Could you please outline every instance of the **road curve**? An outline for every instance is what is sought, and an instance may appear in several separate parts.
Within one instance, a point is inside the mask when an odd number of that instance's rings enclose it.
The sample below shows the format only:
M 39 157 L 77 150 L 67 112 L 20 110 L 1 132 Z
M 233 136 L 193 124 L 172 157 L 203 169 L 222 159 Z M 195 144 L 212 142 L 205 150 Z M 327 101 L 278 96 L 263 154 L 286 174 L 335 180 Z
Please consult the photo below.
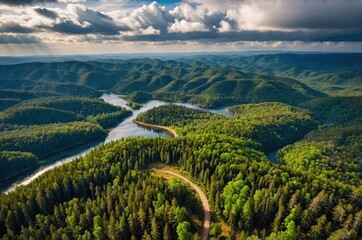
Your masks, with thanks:
M 206 196 L 200 188 L 195 184 L 183 176 L 179 174 L 175 173 L 171 171 L 158 169 L 153 169 L 156 171 L 161 172 L 172 175 L 182 180 L 190 185 L 197 193 L 199 195 L 202 202 L 202 205 L 204 213 L 204 218 L 203 231 L 202 238 L 203 240 L 207 240 L 208 238 L 210 227 L 210 209 L 208 201 Z

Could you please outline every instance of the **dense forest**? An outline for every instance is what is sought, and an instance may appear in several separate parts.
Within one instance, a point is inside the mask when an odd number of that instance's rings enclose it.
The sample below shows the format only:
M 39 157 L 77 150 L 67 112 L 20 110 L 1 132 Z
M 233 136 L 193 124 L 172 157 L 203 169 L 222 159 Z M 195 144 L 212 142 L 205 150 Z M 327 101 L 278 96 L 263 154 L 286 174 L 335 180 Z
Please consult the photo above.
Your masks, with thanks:
M 50 97 L 48 98 L 38 98 L 21 102 L 1 112 L 0 113 L 0 153 L 4 156 L 9 156 L 0 159 L 0 163 L 3 167 L 1 177 L 6 177 L 35 165 L 34 156 L 38 159 L 48 156 L 56 152 L 88 142 L 104 138 L 108 132 L 105 129 L 113 126 L 121 122 L 126 118 L 131 115 L 131 112 L 125 109 L 111 105 L 99 99 L 59 97 Z
M 192 235 L 199 236 L 193 224 L 190 223 L 191 213 L 196 214 L 200 213 L 200 208 L 194 195 L 189 188 L 177 181 L 166 181 L 150 172 L 144 171 L 151 158 L 155 161 L 165 161 L 171 157 L 170 153 L 164 152 L 160 149 L 178 146 L 179 141 L 169 144 L 167 139 L 130 139 L 116 143 L 111 143 L 96 150 L 81 159 L 57 168 L 55 173 L 49 172 L 33 182 L 27 187 L 18 188 L 15 192 L 1 196 L 0 223 L 1 234 L 6 238 L 13 238 L 16 234 L 20 238 L 26 238 L 43 239 L 49 237 L 56 239 L 68 238 L 103 239 L 142 239 L 174 239 L 178 237 L 189 240 Z
M 98 146 L 86 155 L 44 173 L 25 186 L 20 186 L 8 193 L 0 193 L 0 239 L 11 239 L 202 239 L 202 207 L 198 195 L 186 184 L 175 178 L 167 178 L 154 168 L 168 167 L 183 175 L 199 186 L 207 196 L 211 210 L 210 239 L 272 240 L 281 239 L 347 239 L 356 240 L 362 237 L 362 147 L 361 54 L 267 54 L 254 56 L 198 56 L 173 60 L 139 59 L 81 62 L 75 61 L 44 63 L 39 62 L 0 66 L 0 181 L 33 167 L 56 152 L 105 137 L 108 129 L 130 116 L 132 112 L 100 100 L 101 90 L 109 90 L 123 95 L 132 109 L 142 108 L 141 103 L 154 99 L 187 102 L 206 107 L 227 106 L 231 116 L 227 116 L 172 104 L 163 105 L 139 114 L 135 120 L 143 123 L 166 126 L 178 132 L 175 138 L 128 138 Z M 270 160 L 273 153 L 277 162 Z
M 244 138 L 253 139 L 260 143 L 263 149 L 267 151 L 275 149 L 300 139 L 307 133 L 317 128 L 320 123 L 311 113 L 306 110 L 279 103 L 261 103 L 259 104 L 247 104 L 228 108 L 236 116 L 232 117 L 228 117 L 198 110 L 190 109 L 184 107 L 173 105 L 167 105 L 152 109 L 138 116 L 137 120 L 143 122 L 154 124 L 170 126 L 174 126 L 181 135 L 210 133 L 215 134 L 221 134 L 238 138 Z
M 311 113 L 305 110 L 278 103 L 267 103 L 236 106 L 230 109 L 236 116 L 227 117 L 172 105 L 162 106 L 140 115 L 138 120 L 156 124 L 160 120 L 165 120 L 162 124 L 171 123 L 179 131 L 180 137 L 172 139 L 162 138 L 149 139 L 145 138 L 128 139 L 102 146 L 85 157 L 60 167 L 41 176 L 25 187 L 20 187 L 12 193 L 1 196 L 0 224 L 5 238 L 17 235 L 22 238 L 45 238 L 49 236 L 56 239 L 71 237 L 77 238 L 138 239 L 199 239 L 197 224 L 192 220 L 191 213 L 199 212 L 200 208 L 189 189 L 173 182 L 163 180 L 147 169 L 151 162 L 161 162 L 167 164 L 175 164 L 192 176 L 195 181 L 205 188 L 210 202 L 215 222 L 212 226 L 211 236 L 217 238 L 223 236 L 233 239 L 237 236 L 243 239 L 247 237 L 273 239 L 339 239 L 343 236 L 352 239 L 358 239 L 362 219 L 360 186 L 352 184 L 359 180 L 359 176 L 347 175 L 348 181 L 339 181 L 335 179 L 318 176 L 311 172 L 284 164 L 273 164 L 269 162 L 264 152 L 265 139 L 280 139 L 280 145 L 296 140 L 289 138 L 297 133 L 302 137 L 306 133 L 321 126 Z M 171 115 L 172 110 L 185 116 L 185 121 L 176 122 L 181 115 Z M 206 120 L 216 123 L 208 128 L 204 126 Z M 323 167 L 316 164 L 315 168 Z M 226 224 L 227 228 L 221 229 Z
M 333 126 L 345 126 L 358 124 L 362 123 L 362 96 L 351 96 L 349 97 L 330 97 L 318 99 L 315 99 L 300 103 L 299 106 L 310 110 L 316 113 L 319 117 L 323 119 Z
M 285 164 L 291 168 L 312 173 L 321 178 L 326 178 L 357 186 L 357 187 L 362 185 L 362 157 L 361 153 L 362 145 L 362 126 L 360 125 L 342 128 L 341 127 L 330 129 L 332 128 L 325 129 L 308 134 L 303 140 L 292 145 L 289 145 L 280 150 L 277 157 L 281 163 Z
M 180 167 L 192 174 L 195 179 L 200 179 L 207 189 L 214 213 L 231 227 L 230 236 L 237 235 L 243 239 L 254 234 L 260 238 L 275 239 L 339 239 L 344 236 L 349 239 L 356 239 L 360 236 L 361 214 L 361 169 L 360 148 L 361 140 L 359 132 L 354 132 L 361 127 L 356 126 L 354 129 L 340 130 L 339 137 L 335 137 L 334 151 L 328 154 L 339 153 L 334 159 L 327 159 L 328 167 L 322 157 L 311 162 L 303 162 L 316 156 L 303 156 L 303 149 L 299 142 L 283 149 L 279 154 L 279 159 L 285 159 L 285 164 L 276 165 L 265 161 L 256 160 L 265 158 L 252 154 L 247 155 L 252 159 L 235 154 L 220 154 L 219 162 L 214 160 L 219 149 L 215 146 L 208 148 L 204 145 L 201 151 L 195 152 L 203 161 L 180 162 Z M 184 122 L 178 124 L 174 123 L 179 116 L 170 117 L 177 107 L 163 106 L 149 111 L 139 116 L 139 120 L 155 124 L 160 120 L 164 124 L 173 126 L 186 136 L 198 139 L 204 139 L 208 137 L 223 136 L 221 143 L 224 147 L 231 145 L 239 139 L 246 141 L 254 141 L 254 145 L 247 146 L 260 152 L 265 147 L 266 139 L 276 144 L 277 135 L 282 139 L 279 144 L 283 145 L 296 140 L 289 137 L 299 135 L 301 139 L 305 133 L 317 128 L 318 121 L 308 111 L 278 103 L 264 103 L 237 106 L 229 109 L 236 115 L 230 118 L 217 116 L 217 120 L 205 113 L 195 110 L 190 110 Z M 321 141 L 330 141 L 335 132 L 330 129 L 320 129 L 325 137 L 319 140 L 323 150 L 328 150 L 328 146 Z M 313 141 L 313 135 L 320 136 L 319 132 L 314 132 L 303 141 Z M 313 149 L 307 149 L 304 153 L 314 155 Z M 209 117 L 210 128 L 204 123 Z M 354 206 L 349 213 L 347 209 L 349 206 Z M 179 112 L 187 111 L 184 107 Z M 350 155 L 344 155 L 347 150 Z M 309 164 L 306 169 L 302 167 Z M 248 151 L 243 150 L 243 155 Z

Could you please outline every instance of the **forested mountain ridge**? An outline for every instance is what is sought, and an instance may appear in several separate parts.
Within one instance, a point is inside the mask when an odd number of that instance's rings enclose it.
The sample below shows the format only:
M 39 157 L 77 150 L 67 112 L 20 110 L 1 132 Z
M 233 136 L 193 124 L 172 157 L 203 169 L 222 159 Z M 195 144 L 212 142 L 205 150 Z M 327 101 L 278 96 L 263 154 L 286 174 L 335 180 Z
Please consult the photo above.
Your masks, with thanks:
M 362 69 L 362 58 L 360 53 L 338 53 L 334 54 L 328 53 L 310 54 L 306 53 L 302 54 L 285 53 L 279 54 L 262 54 L 251 56 L 231 56 L 223 55 L 200 57 L 192 59 L 189 58 L 182 60 L 193 66 L 217 66 L 222 67 L 227 66 L 235 68 L 246 72 L 255 73 L 271 76 L 275 76 L 295 79 L 304 83 L 313 88 L 326 93 L 336 95 L 361 95 L 362 90 L 360 77 Z
M 199 56 L 174 60 L 142 59 L 119 60 L 99 62 L 94 61 L 84 62 L 75 61 L 44 63 L 39 62 L 0 66 L 0 74 L 5 81 L 0 84 L 0 89 L 5 89 L 4 85 L 11 85 L 17 89 L 24 89 L 42 90 L 46 84 L 53 85 L 53 92 L 60 93 L 57 89 L 66 86 L 56 86 L 65 83 L 72 84 L 78 88 L 84 86 L 101 90 L 111 90 L 116 93 L 127 94 L 139 91 L 144 91 L 151 94 L 153 98 L 168 98 L 173 100 L 186 101 L 206 106 L 215 106 L 224 104 L 228 102 L 241 103 L 271 101 L 277 101 L 292 104 L 324 96 L 323 91 L 329 94 L 336 94 L 361 95 L 360 80 L 360 75 L 362 63 L 360 54 L 265 54 L 253 56 L 233 56 L 221 55 Z M 91 89 L 83 89 L 84 94 L 94 94 Z M 70 88 L 69 95 L 73 94 Z M 224 93 L 229 91 L 229 95 Z
M 181 59 L 176 61 L 170 60 L 164 61 L 153 59 L 134 59 L 132 60 L 122 60 L 114 62 L 78 62 L 74 61 L 54 63 L 28 63 L 24 64 L 0 66 L 0 74 L 6 81 L 21 79 L 32 82 L 57 82 L 76 84 L 102 90 L 111 90 L 116 93 L 123 94 L 128 94 L 140 91 L 148 93 L 153 98 L 169 99 L 180 101 L 185 101 L 202 106 L 212 107 L 223 105 L 227 103 L 240 103 L 274 101 L 283 102 L 294 105 L 303 101 L 326 96 L 324 93 L 315 90 L 302 83 L 289 78 L 247 72 L 242 68 L 229 65 L 221 65 L 217 63 L 200 63 L 196 60 L 188 62 Z
M 24 79 L 17 79 L 13 80 L 0 80 L 0 89 L 14 90 L 18 90 L 30 92 L 47 92 L 58 95 L 63 96 L 89 97 L 98 97 L 102 94 L 96 90 L 92 88 L 85 86 L 77 84 L 63 82 L 37 81 L 32 81 Z

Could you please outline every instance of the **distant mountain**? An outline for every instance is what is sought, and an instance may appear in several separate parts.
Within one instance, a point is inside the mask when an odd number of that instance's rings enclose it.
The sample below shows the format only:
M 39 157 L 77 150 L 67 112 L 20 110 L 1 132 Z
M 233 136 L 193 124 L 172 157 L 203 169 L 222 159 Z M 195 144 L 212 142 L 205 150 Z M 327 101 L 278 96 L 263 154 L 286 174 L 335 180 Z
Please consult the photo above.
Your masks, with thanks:
M 274 101 L 294 104 L 311 99 L 326 96 L 323 93 L 316 91 L 301 83 L 291 79 L 246 73 L 225 67 L 220 69 L 216 69 L 185 67 L 187 68 L 177 68 L 177 70 L 165 68 L 161 70 L 161 74 L 151 70 L 144 73 L 140 71 L 134 74 L 132 73 L 120 81 L 113 89 L 116 93 L 125 94 L 129 94 L 136 91 L 144 91 L 150 93 L 155 97 L 163 98 L 167 98 L 186 101 L 202 106 L 216 106 L 228 103 L 238 103 L 259 102 Z
M 355 53 L 347 54 L 297 54 L 285 53 L 283 54 L 266 54 L 250 56 L 232 56 L 204 57 L 189 59 L 179 59 L 179 61 L 184 61 L 191 65 L 196 66 L 210 67 L 212 66 L 221 68 L 226 66 L 247 72 L 295 79 L 304 83 L 317 90 L 325 92 L 329 94 L 358 95 L 362 94 L 361 82 L 362 60 L 362 54 Z
M 76 84 L 69 83 L 47 82 L 43 82 L 27 80 L 0 80 L 0 89 L 15 90 L 33 92 L 47 92 L 52 95 L 64 95 L 68 96 L 91 97 L 97 97 L 101 95 L 98 91 L 94 89 L 89 87 Z
M 24 89 L 24 85 L 30 85 L 36 82 L 40 83 L 75 84 L 75 86 L 83 86 L 100 90 L 111 90 L 116 93 L 123 94 L 129 94 L 141 91 L 151 95 L 151 97 L 183 101 L 187 101 L 202 106 L 213 107 L 229 103 L 243 103 L 272 101 L 283 102 L 294 105 L 312 99 L 326 96 L 324 93 L 317 91 L 298 81 L 285 77 L 274 76 L 267 71 L 262 74 L 251 73 L 250 69 L 238 66 L 238 62 L 243 61 L 250 64 L 255 61 L 266 66 L 272 66 L 277 59 L 271 60 L 267 57 L 257 56 L 248 56 L 236 58 L 210 56 L 208 59 L 204 55 L 205 61 L 199 62 L 198 58 L 161 61 L 162 60 L 146 58 L 142 59 L 122 60 L 111 62 L 79 62 L 75 61 L 48 63 L 28 63 L 13 65 L 6 65 L 0 66 L 0 74 L 5 81 L 22 80 L 21 89 Z M 0 82 L 0 89 L 8 82 Z M 17 85 L 13 88 L 19 89 Z
M 306 54 L 281 53 L 277 54 L 265 54 L 250 56 L 226 56 L 193 58 L 193 60 L 185 59 L 184 60 L 193 65 L 201 63 L 210 65 L 231 66 L 255 73 L 265 73 L 266 70 L 272 71 L 276 73 L 281 73 L 293 68 L 298 67 L 298 70 L 302 72 L 307 69 L 318 72 L 336 72 L 349 70 L 358 71 L 362 71 L 362 54 L 358 53 L 343 54 L 341 53 L 327 54 L 329 53 L 321 54 Z

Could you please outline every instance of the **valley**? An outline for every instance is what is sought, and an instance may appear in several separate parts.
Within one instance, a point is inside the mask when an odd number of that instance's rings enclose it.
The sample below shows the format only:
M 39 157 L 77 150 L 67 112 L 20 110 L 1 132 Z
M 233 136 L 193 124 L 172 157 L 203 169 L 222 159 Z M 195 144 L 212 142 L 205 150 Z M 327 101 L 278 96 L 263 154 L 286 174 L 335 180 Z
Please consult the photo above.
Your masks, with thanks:
M 359 54 L 271 54 L 267 55 L 245 56 L 209 55 L 167 60 L 145 58 L 121 60 L 109 59 L 98 61 L 33 62 L 0 66 L 0 175 L 3 193 L 0 194 L 0 236 L 4 239 L 266 239 L 360 239 L 362 223 L 362 155 L 362 97 L 360 75 L 362 59 Z M 160 168 L 154 166 L 173 166 L 178 172 Z

